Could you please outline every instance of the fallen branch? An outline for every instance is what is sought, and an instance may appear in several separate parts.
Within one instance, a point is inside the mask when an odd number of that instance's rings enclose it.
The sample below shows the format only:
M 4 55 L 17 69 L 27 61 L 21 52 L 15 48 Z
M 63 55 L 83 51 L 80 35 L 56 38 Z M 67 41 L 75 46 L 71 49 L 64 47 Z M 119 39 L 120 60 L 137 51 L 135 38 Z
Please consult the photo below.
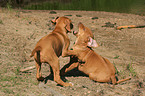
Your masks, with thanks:
M 28 67 L 24 69 L 20 69 L 20 72 L 24 72 L 35 68 L 35 66 L 32 66 Z
M 115 28 L 118 30 L 120 30 L 126 28 L 141 28 L 145 27 L 145 25 L 127 25 L 125 26 L 119 26 Z

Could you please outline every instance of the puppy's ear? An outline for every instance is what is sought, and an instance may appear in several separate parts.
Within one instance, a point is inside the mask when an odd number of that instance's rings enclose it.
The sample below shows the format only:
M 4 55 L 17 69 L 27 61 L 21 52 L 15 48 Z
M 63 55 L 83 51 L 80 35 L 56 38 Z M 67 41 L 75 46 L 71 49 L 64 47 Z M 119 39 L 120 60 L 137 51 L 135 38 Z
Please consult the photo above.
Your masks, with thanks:
M 56 25 L 56 22 L 59 17 L 54 18 L 56 19 L 51 20 L 52 24 L 55 25 Z
M 92 39 L 94 38 L 89 37 L 89 41 L 87 45 L 90 47 L 94 47 L 94 48 L 99 46 L 96 42 L 96 40 Z
M 84 25 L 83 25 L 80 21 L 78 25 L 79 27 L 79 28 L 83 29 L 85 31 L 86 30 Z
M 71 29 L 72 25 L 73 26 L 69 20 L 65 20 L 66 27 L 65 25 L 65 27 L 67 31 L 71 32 L 72 27 Z

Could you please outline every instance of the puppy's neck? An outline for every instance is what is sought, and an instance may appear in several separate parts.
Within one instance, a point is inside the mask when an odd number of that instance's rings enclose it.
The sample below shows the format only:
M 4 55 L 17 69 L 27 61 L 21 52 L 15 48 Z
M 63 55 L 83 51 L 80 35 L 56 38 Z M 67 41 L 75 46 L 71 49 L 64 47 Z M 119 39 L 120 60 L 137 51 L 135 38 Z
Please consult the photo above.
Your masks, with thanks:
M 54 32 L 57 32 L 62 34 L 65 35 L 67 34 L 67 30 L 63 27 L 59 26 L 56 26 L 54 30 Z
M 76 40 L 75 45 L 78 45 L 87 47 L 87 44 L 82 37 L 78 37 Z
M 80 44 L 75 44 L 73 47 L 73 49 L 77 50 L 84 51 L 88 50 L 88 47 Z

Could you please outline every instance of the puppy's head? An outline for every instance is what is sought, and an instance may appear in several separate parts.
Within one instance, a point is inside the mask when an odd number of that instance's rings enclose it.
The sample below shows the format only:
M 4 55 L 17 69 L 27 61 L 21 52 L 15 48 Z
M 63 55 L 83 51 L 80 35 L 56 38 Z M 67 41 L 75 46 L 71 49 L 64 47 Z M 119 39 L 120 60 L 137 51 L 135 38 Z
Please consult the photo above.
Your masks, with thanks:
M 86 27 L 80 22 L 78 25 L 79 29 L 79 32 L 74 31 L 73 33 L 77 38 L 76 42 L 85 44 L 86 45 L 89 47 L 98 47 L 98 43 L 97 45 L 96 40 L 93 39 L 94 37 L 91 30 L 90 29 Z
M 56 17 L 55 19 L 51 20 L 52 24 L 58 26 L 64 27 L 67 31 L 67 32 L 71 32 L 71 30 L 73 27 L 72 21 L 68 18 L 63 16 L 64 17 Z

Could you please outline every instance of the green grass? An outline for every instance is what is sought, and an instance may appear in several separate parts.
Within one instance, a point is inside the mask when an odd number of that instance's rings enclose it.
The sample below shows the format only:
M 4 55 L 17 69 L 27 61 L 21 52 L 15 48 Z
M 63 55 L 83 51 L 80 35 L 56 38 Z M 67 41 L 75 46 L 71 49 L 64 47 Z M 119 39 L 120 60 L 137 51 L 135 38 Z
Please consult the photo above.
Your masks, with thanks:
M 10 12 L 12 9 L 12 1 L 10 0 L 8 0 L 8 4 L 7 2 L 6 7 Z
M 19 69 L 19 67 L 12 69 L 12 72 L 16 73 L 14 74 L 9 74 L 10 69 L 9 72 L 8 70 L 6 74 L 7 74 L 9 75 L 0 74 L 0 87 L 1 85 L 0 90 L 6 94 L 7 96 L 9 95 L 14 96 L 18 95 L 16 96 L 19 96 L 19 94 L 22 94 L 15 91 L 18 90 L 22 90 L 18 88 L 20 87 L 18 86 L 23 86 L 25 88 L 29 88 L 31 83 L 31 85 L 37 85 L 39 84 L 35 81 L 30 79 L 29 78 L 31 74 L 23 74 L 19 72 L 20 67 Z
M 13 90 L 8 88 L 4 88 L 1 90 L 5 93 L 12 94 L 14 94 Z
M 17 67 L 14 71 L 15 74 L 18 75 L 19 75 L 20 71 L 20 67 Z
M 119 75 L 119 71 L 118 71 L 115 63 L 113 61 L 114 68 L 115 66 L 116 74 Z
M 132 65 L 132 61 L 131 63 L 127 65 L 127 70 L 129 70 L 132 76 L 135 77 L 137 76 L 137 72 L 136 74 L 135 70 Z
M 136 73 L 134 68 L 133 67 L 132 62 L 128 64 L 125 64 L 128 66 L 122 67 L 125 69 L 118 71 L 115 63 L 113 62 L 116 72 L 116 74 L 122 77 L 123 78 L 127 77 L 126 76 L 126 75 L 130 75 L 134 77 L 138 76 L 137 75 L 137 73 Z M 128 71 L 127 72 L 127 70 L 128 70 Z
M 118 59 L 119 57 L 117 54 L 114 58 L 114 59 Z
M 0 24 L 3 24 L 3 22 L 4 21 L 0 20 Z

